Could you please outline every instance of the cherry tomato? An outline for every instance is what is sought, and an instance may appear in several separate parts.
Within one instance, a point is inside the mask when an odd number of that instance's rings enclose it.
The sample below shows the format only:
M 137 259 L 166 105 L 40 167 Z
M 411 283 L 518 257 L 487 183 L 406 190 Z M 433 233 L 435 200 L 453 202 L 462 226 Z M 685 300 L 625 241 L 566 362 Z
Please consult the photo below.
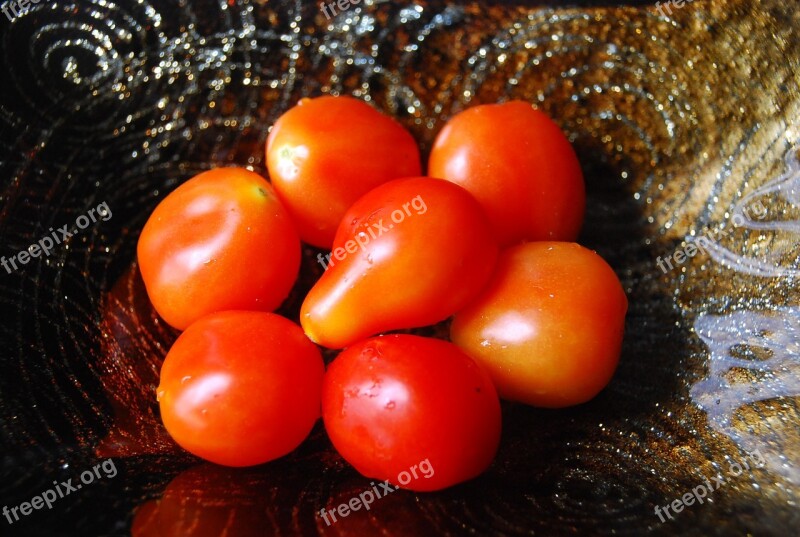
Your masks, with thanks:
M 276 309 L 287 296 L 298 275 L 300 260 L 300 242 L 291 220 L 268 182 L 256 174 L 240 168 L 222 168 L 201 173 L 178 187 L 157 206 L 142 230 L 137 249 L 139 266 L 151 303 L 166 322 L 178 329 L 184 329 L 197 319 L 212 312 L 235 309 L 269 311 Z
M 212 314 L 197 321 L 178 337 L 163 363 L 158 391 L 162 419 L 167 430 L 176 442 L 189 452 L 215 463 L 230 466 L 245 466 L 258 464 L 286 455 L 305 439 L 320 414 L 320 392 L 324 366 L 319 349 L 305 337 L 299 326 L 275 314 L 263 312 L 228 311 Z
M 507 103 L 472 107 L 454 116 L 437 136 L 430 157 L 428 174 L 446 179 L 462 186 L 472 193 L 484 208 L 492 223 L 502 247 L 525 240 L 573 241 L 577 238 L 582 224 L 585 201 L 585 190 L 581 168 L 572 146 L 556 124 L 543 113 L 521 100 Z
M 440 322 L 465 306 L 479 292 L 490 276 L 498 251 L 490 226 L 478 203 L 461 187 L 440 179 L 424 178 L 406 178 L 383 184 L 362 197 L 347 212 L 337 233 L 333 251 L 325 260 L 321 254 L 317 259 L 328 269 L 308 294 L 301 308 L 301 323 L 308 336 L 317 343 L 332 348 L 340 348 L 371 335 L 391 330 L 424 326 Z
M 361 341 L 342 352 L 330 365 L 323 382 L 322 399 L 323 420 L 330 439 L 339 453 L 363 475 L 380 480 L 387 480 L 395 486 L 418 491 L 438 490 L 473 478 L 487 469 L 497 452 L 501 429 L 501 416 L 498 396 L 487 373 L 458 348 L 449 342 L 416 336 L 396 334 Z
M 353 98 L 325 96 L 313 99 L 304 99 L 278 119 L 271 131 L 266 144 L 267 165 L 272 183 L 297 224 L 301 240 L 319 247 L 330 248 L 338 225 L 346 210 L 361 196 L 380 184 L 395 178 L 421 175 L 419 150 L 411 134 L 393 119 L 381 113 L 362 101 Z
M 494 275 L 480 295 L 470 306 L 455 315 L 451 328 L 451 340 L 487 368 L 501 397 L 543 407 L 565 407 L 590 400 L 608 384 L 618 364 L 623 336 L 627 299 L 621 284 L 613 270 L 599 255 L 575 243 L 540 242 L 518 245 L 501 253 Z

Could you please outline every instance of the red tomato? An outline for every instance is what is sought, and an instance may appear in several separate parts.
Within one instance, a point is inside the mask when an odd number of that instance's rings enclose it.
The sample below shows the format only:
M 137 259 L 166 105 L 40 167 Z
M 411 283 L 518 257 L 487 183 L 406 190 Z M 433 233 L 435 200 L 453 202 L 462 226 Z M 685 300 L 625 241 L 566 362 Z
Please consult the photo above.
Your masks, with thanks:
M 424 491 L 439 490 L 470 479 L 482 473 L 491 463 L 498 448 L 501 429 L 501 415 L 498 397 L 489 377 L 474 361 L 449 342 L 409 335 L 389 335 L 359 342 L 342 352 L 330 365 L 323 382 L 322 399 L 323 420 L 331 441 L 340 454 L 362 474 L 411 490 Z
M 493 277 L 477 299 L 468 307 L 455 315 L 451 328 L 451 340 L 487 368 L 501 397 L 543 407 L 564 407 L 589 401 L 609 383 L 618 363 L 623 336 L 627 299 L 621 284 L 613 270 L 599 255 L 575 243 L 540 242 L 514 246 L 501 254 Z
M 202 173 L 181 185 L 158 205 L 142 230 L 137 249 L 139 266 L 151 302 L 166 322 L 178 329 L 184 329 L 197 319 L 212 312 L 235 309 L 269 311 L 276 309 L 287 296 L 298 275 L 300 260 L 300 242 L 291 220 L 268 182 L 256 174 L 240 168 L 221 168 Z
M 163 363 L 158 391 L 162 420 L 173 439 L 186 450 L 209 461 L 228 466 L 245 466 L 259 464 L 282 456 L 293 450 L 306 438 L 320 414 L 320 392 L 324 366 L 319 349 L 307 339 L 297 325 L 275 314 L 262 312 L 229 311 L 212 314 L 197 321 L 178 337 Z
M 301 307 L 301 323 L 308 336 L 317 343 L 332 348 L 340 348 L 371 335 L 390 330 L 431 325 L 443 320 L 465 306 L 479 291 L 489 278 L 497 256 L 498 249 L 488 222 L 479 205 L 465 190 L 447 181 L 429 178 L 407 178 L 393 181 L 377 187 L 354 204 L 345 215 L 334 242 L 334 250 L 327 260 L 318 258 L 328 269 L 310 291 Z
M 393 119 L 381 113 L 362 101 L 353 98 L 325 96 L 313 99 L 304 99 L 278 119 L 271 131 L 266 144 L 267 165 L 272 183 L 297 224 L 301 240 L 319 247 L 330 248 L 338 225 L 347 209 L 361 196 L 380 184 L 395 178 L 421 175 L 419 150 L 411 134 Z
M 571 241 L 577 238 L 582 224 L 585 202 L 585 192 L 581 168 L 572 146 L 556 124 L 543 113 L 521 100 L 502 104 L 475 106 L 455 115 L 445 126 L 436 139 L 430 157 L 428 174 L 446 179 L 462 186 L 472 193 L 484 208 L 492 223 L 502 247 L 525 240 L 544 240 Z

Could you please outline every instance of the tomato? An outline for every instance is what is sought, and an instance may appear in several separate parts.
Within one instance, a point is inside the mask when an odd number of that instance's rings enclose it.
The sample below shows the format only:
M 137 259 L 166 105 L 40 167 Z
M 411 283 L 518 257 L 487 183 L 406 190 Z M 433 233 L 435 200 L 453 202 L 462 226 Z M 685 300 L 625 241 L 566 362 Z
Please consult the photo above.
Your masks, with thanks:
M 539 242 L 519 245 L 502 252 L 490 282 L 473 303 L 455 316 L 451 326 L 451 340 L 488 369 L 501 397 L 543 407 L 565 407 L 590 400 L 608 384 L 618 364 L 623 336 L 627 299 L 621 284 L 613 270 L 599 255 L 575 243 Z
M 286 455 L 305 439 L 320 414 L 320 392 L 324 366 L 319 349 L 305 337 L 299 326 L 275 314 L 264 312 L 229 311 L 212 314 L 197 321 L 179 336 L 164 360 L 158 392 L 162 419 L 167 430 L 176 442 L 186 450 L 209 461 L 228 466 L 245 466 L 258 464 Z
M 393 119 L 381 113 L 362 101 L 349 97 L 325 96 L 313 99 L 304 99 L 278 119 L 271 131 L 266 144 L 266 159 L 272 183 L 297 224 L 301 239 L 318 247 L 330 248 L 338 225 L 346 210 L 361 196 L 380 184 L 395 178 L 421 175 L 419 148 L 411 134 Z
M 521 100 L 507 103 L 472 107 L 452 117 L 436 138 L 429 160 L 428 175 L 446 179 L 462 186 L 472 193 L 484 208 L 491 221 L 502 247 L 525 240 L 573 241 L 577 238 L 582 224 L 585 202 L 585 190 L 581 168 L 572 146 L 556 124 L 542 112 Z
M 240 168 L 223 168 L 201 173 L 178 187 L 157 206 L 145 225 L 138 242 L 137 257 L 147 293 L 154 307 L 167 323 L 182 330 L 201 317 L 212 312 L 235 309 L 269 311 L 276 309 L 288 295 L 298 275 L 300 260 L 300 241 L 292 223 L 269 183 L 256 174 Z
M 332 348 L 340 348 L 371 335 L 391 330 L 424 326 L 440 322 L 465 306 L 479 291 L 490 277 L 498 251 L 490 226 L 478 203 L 462 188 L 441 179 L 423 178 L 406 178 L 383 184 L 362 197 L 348 210 L 336 235 L 333 252 L 326 259 L 320 254 L 318 259 L 327 270 L 310 291 L 301 308 L 301 323 L 308 336 L 317 343 Z
M 473 478 L 487 469 L 497 452 L 501 429 L 501 416 L 498 396 L 487 373 L 458 348 L 449 342 L 416 336 L 395 334 L 361 341 L 345 350 L 333 361 L 324 377 L 322 395 L 322 415 L 327 432 L 337 451 L 364 476 L 387 480 L 395 486 L 417 491 L 438 490 Z

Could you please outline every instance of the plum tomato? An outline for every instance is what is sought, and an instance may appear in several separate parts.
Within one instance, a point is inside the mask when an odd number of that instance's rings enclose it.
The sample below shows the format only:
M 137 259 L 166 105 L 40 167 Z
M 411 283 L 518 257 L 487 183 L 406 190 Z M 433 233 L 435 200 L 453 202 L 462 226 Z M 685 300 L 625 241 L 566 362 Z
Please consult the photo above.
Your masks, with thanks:
M 498 248 L 487 219 L 476 200 L 463 188 L 441 179 L 425 178 L 404 178 L 383 184 L 362 197 L 347 211 L 337 232 L 332 253 L 325 258 L 317 257 L 327 270 L 309 292 L 301 308 L 301 323 L 308 336 L 317 343 L 330 348 L 341 348 L 366 337 L 390 330 L 426 326 L 442 321 L 466 305 L 488 281 L 498 253 Z
M 228 311 L 209 315 L 195 322 L 180 335 L 165 358 L 157 391 L 163 423 L 174 440 L 186 450 L 208 461 L 227 466 L 246 466 L 259 464 L 281 457 L 294 449 L 307 437 L 320 414 L 320 396 L 324 365 L 319 349 L 306 338 L 299 326 L 276 314 L 263 312 Z
M 268 311 L 276 309 L 288 295 L 298 275 L 300 262 L 300 241 L 293 224 L 270 184 L 257 174 L 241 168 L 221 168 L 202 173 L 179 186 L 157 206 L 143 228 L 137 247 L 138 263 L 148 295 L 155 309 L 168 324 L 182 330 L 198 318 L 214 312 L 234 309 Z
M 312 99 L 305 98 L 278 119 L 270 132 L 266 146 L 267 164 L 271 181 L 295 221 L 302 240 L 316 246 L 330 249 L 338 225 L 346 210 L 361 196 L 380 184 L 392 179 L 421 174 L 420 153 L 414 138 L 396 121 L 356 98 L 324 96 Z
M 554 408 L 574 405 L 590 400 L 608 384 L 618 364 L 623 337 L 627 299 L 620 281 L 610 266 L 596 253 L 575 243 L 535 242 L 514 246 L 502 252 L 491 280 L 473 303 L 455 315 L 451 327 L 451 340 L 488 369 L 501 397 L 537 406 Z
M 527 240 L 573 241 L 577 238 L 582 225 L 585 202 L 585 188 L 580 164 L 570 143 L 555 123 L 544 113 L 521 101 L 513 101 L 508 103 L 474 106 L 452 117 L 436 138 L 429 160 L 428 175 L 446 179 L 462 186 L 472 193 L 484 208 L 491 221 L 501 247 Z
M 477 363 L 454 345 L 446 341 L 410 335 L 394 334 L 361 341 L 345 350 L 332 362 L 323 380 L 322 399 L 323 421 L 331 441 L 341 456 L 366 477 L 387 480 L 395 486 L 417 491 L 439 490 L 476 477 L 490 466 L 498 448 L 501 429 L 501 414 L 498 396 L 489 376 Z

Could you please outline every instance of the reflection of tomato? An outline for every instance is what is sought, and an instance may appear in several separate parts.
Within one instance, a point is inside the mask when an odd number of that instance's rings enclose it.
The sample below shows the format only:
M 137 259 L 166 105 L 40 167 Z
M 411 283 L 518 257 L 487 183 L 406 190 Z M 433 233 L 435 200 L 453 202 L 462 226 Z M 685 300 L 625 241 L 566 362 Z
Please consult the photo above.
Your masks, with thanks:
M 338 231 L 328 269 L 308 294 L 301 308 L 301 324 L 310 338 L 320 344 L 332 348 L 340 348 L 370 335 L 389 330 L 425 326 L 442 321 L 467 304 L 488 280 L 497 257 L 497 247 L 485 216 L 476 201 L 463 189 L 446 181 L 428 178 L 409 178 L 392 181 L 376 188 L 356 202 L 347 212 Z
M 497 233 L 500 244 L 504 246 L 524 240 L 576 240 L 581 227 L 585 202 L 583 176 L 575 152 L 557 125 L 544 114 L 525 102 L 514 101 L 502 104 L 475 106 L 453 117 L 438 135 L 430 156 L 428 175 L 453 181 L 469 190 L 484 207 Z
M 595 396 L 610 380 L 618 363 L 623 336 L 627 298 L 615 273 L 602 258 L 595 253 L 575 243 L 537 242 L 512 247 L 502 253 L 492 278 L 475 302 L 455 316 L 451 328 L 451 340 L 488 368 L 501 397 L 545 407 L 563 407 L 584 402 Z
M 389 482 L 407 489 L 422 491 L 438 490 L 475 477 L 489 466 L 498 448 L 501 426 L 500 404 L 490 378 L 474 361 L 450 342 L 410 335 L 389 335 L 359 342 L 342 352 L 331 364 L 323 382 L 323 420 L 331 441 L 342 456 L 364 475 Z
M 263 463 L 289 453 L 305 439 L 320 414 L 320 392 L 324 366 L 319 350 L 305 336 L 297 325 L 275 314 L 262 312 L 229 311 L 209 315 L 191 325 L 177 340 L 165 358 L 158 393 L 163 423 L 177 443 L 192 453 L 215 463 L 232 466 L 245 466 Z
M 270 184 L 258 175 L 243 169 L 223 168 L 202 173 L 178 187 L 157 206 L 142 230 L 137 249 L 139 265 L 148 294 L 155 308 L 168 324 L 182 330 L 197 319 L 212 312 L 235 309 L 270 311 L 278 307 L 287 296 L 298 275 L 300 259 L 300 243 L 293 225 Z
M 131 537 L 216 537 L 223 535 L 230 537 L 258 537 L 269 534 L 265 529 L 278 530 L 274 525 L 275 507 L 263 495 L 273 483 L 258 471 L 226 468 L 205 463 L 185 471 L 172 480 L 166 488 L 161 498 L 147 502 L 137 508 L 131 528 Z
M 330 248 L 337 227 L 347 208 L 362 195 L 378 185 L 391 179 L 421 174 L 419 150 L 413 137 L 395 120 L 382 114 L 367 104 L 354 98 L 325 96 L 314 99 L 305 99 L 278 119 L 271 131 L 266 146 L 267 163 L 271 180 L 279 196 L 291 213 L 303 240 L 316 246 Z
M 248 468 L 227 468 L 208 463 L 193 467 L 181 473 L 168 484 L 160 498 L 147 501 L 136 508 L 130 533 L 134 537 L 255 537 L 293 535 L 306 535 L 339 537 L 376 535 L 376 525 L 391 529 L 391 535 L 403 536 L 436 535 L 435 521 L 420 515 L 424 511 L 415 494 L 404 492 L 385 493 L 383 486 L 375 485 L 348 470 L 328 467 L 324 457 L 312 456 L 299 461 L 264 465 Z M 355 506 L 342 517 L 336 510 L 341 503 Z M 313 479 L 324 474 L 326 480 L 324 488 L 320 479 Z M 361 505 L 353 505 L 354 499 L 362 501 Z M 298 512 L 309 516 L 301 519 Z

